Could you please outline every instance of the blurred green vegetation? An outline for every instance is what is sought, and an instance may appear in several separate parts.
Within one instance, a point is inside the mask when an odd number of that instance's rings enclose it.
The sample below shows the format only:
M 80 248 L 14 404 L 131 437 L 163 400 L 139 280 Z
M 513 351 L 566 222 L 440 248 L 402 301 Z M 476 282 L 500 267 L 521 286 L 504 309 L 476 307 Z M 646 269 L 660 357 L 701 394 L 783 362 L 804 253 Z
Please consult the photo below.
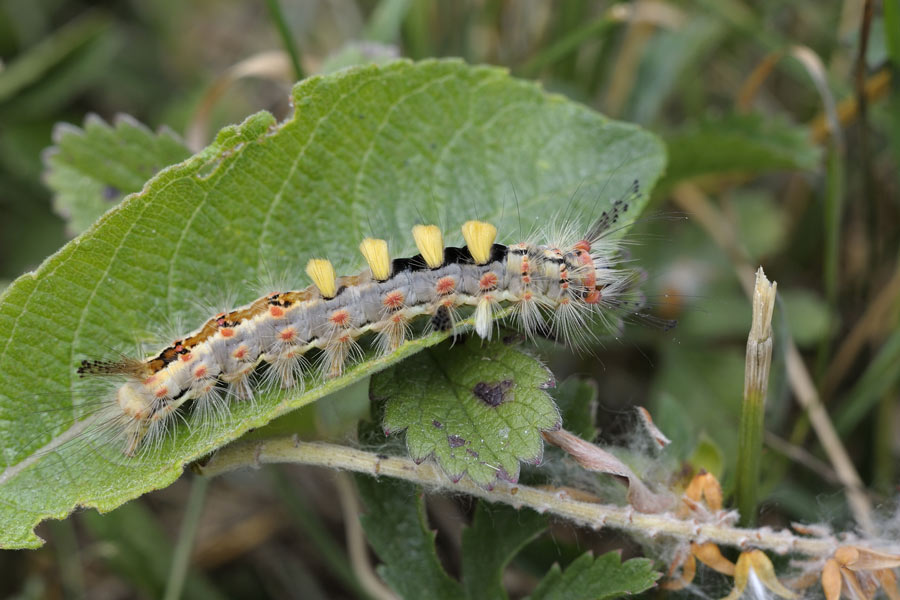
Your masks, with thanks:
M 633 405 L 648 406 L 660 428 L 673 440 L 672 460 L 683 461 L 686 473 L 702 466 L 721 474 L 727 493 L 732 483 L 750 308 L 732 264 L 736 259 L 762 265 L 780 289 L 774 324 L 778 341 L 769 394 L 760 522 L 770 525 L 827 520 L 841 528 L 851 519 L 838 481 L 787 382 L 783 355 L 789 337 L 797 343 L 837 429 L 875 504 L 888 503 L 897 490 L 900 419 L 900 300 L 900 87 L 900 2 L 876 2 L 868 22 L 861 2 L 694 0 L 615 3 L 577 0 L 555 2 L 398 0 L 338 0 L 98 2 L 1 0 L 0 22 L 0 286 L 37 265 L 86 224 L 66 221 L 67 205 L 44 185 L 44 155 L 59 121 L 82 126 L 90 113 L 112 124 L 122 112 L 155 130 L 167 126 L 196 150 L 220 127 L 263 108 L 285 117 L 289 87 L 298 72 L 313 74 L 364 61 L 445 56 L 500 65 L 616 118 L 636 122 L 660 134 L 669 143 L 670 169 L 655 194 L 653 209 L 635 233 L 634 258 L 650 273 L 647 292 L 652 313 L 681 323 L 668 335 L 638 326 L 582 356 L 541 346 L 559 381 L 574 373 L 592 380 L 598 403 L 588 412 L 592 390 L 580 389 L 573 419 L 581 432 L 599 428 L 601 441 L 628 447 Z M 11 597 L 159 598 L 170 585 L 183 585 L 185 597 L 358 597 L 359 573 L 345 569 L 344 511 L 333 499 L 345 487 L 331 472 L 281 467 L 266 478 L 244 472 L 212 482 L 204 497 L 189 503 L 190 478 L 103 517 L 90 513 L 42 528 L 51 543 L 39 552 L 0 554 L 0 594 Z M 583 551 L 626 546 L 630 555 L 640 550 L 630 540 L 555 523 L 552 544 L 546 536 L 530 543 L 515 561 L 507 587 L 516 598 L 527 593 L 554 560 L 566 564 Z M 292 429 L 343 441 L 365 408 L 364 390 L 288 415 Z M 435 498 L 428 504 L 442 559 L 452 574 L 458 572 L 459 526 L 474 509 L 465 499 Z M 172 584 L 172 555 L 192 565 L 184 581 Z M 196 530 L 194 552 L 176 552 L 181 534 Z M 127 191 L 125 184 L 105 197 L 109 207 Z M 708 581 L 711 594 L 727 588 L 721 581 Z M 204 501 L 202 510 L 184 513 L 186 505 Z M 182 527 L 185 513 L 200 522 Z

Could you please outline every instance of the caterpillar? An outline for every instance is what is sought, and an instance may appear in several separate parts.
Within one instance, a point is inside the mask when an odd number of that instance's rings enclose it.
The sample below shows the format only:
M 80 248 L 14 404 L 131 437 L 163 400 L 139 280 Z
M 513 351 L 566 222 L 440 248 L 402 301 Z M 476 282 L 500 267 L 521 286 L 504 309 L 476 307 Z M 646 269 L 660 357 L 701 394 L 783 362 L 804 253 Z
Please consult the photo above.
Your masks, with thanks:
M 368 268 L 355 275 L 337 276 L 330 260 L 311 257 L 305 269 L 313 284 L 304 289 L 269 293 L 246 305 L 211 317 L 202 326 L 145 359 L 84 360 L 78 368 L 79 375 L 115 375 L 126 379 L 115 391 L 113 422 L 124 442 L 122 451 L 127 457 L 163 438 L 176 417 L 186 418 L 181 409 L 190 404 L 190 414 L 213 415 L 225 413 L 229 402 L 252 399 L 257 385 L 303 386 L 310 370 L 323 379 L 338 377 L 363 355 L 361 343 L 371 343 L 380 355 L 392 353 L 416 333 L 415 322 L 424 322 L 424 330 L 458 331 L 463 309 L 474 317 L 474 332 L 483 339 L 491 339 L 501 307 L 508 307 L 509 319 L 529 337 L 545 334 L 572 345 L 594 316 L 609 323 L 634 307 L 632 299 L 643 272 L 623 263 L 620 242 L 608 238 L 611 228 L 628 208 L 628 196 L 615 201 L 582 236 L 570 230 L 557 234 L 552 242 L 523 241 L 508 245 L 496 244 L 497 230 L 491 223 L 471 220 L 462 225 L 463 247 L 445 246 L 441 229 L 435 225 L 415 225 L 411 233 L 419 254 L 408 258 L 391 258 L 385 239 L 364 238 L 358 248 Z

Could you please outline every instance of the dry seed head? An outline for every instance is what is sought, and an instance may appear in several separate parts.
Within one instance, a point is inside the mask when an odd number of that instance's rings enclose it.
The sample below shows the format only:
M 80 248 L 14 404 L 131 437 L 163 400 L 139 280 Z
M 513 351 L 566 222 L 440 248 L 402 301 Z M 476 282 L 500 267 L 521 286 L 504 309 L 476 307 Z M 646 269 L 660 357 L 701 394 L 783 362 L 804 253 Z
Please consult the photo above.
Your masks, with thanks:
M 760 266 L 756 274 L 756 283 L 752 302 L 753 306 L 751 331 L 748 338 L 745 371 L 745 385 L 744 394 L 745 400 L 753 395 L 763 400 L 767 391 L 773 344 L 771 324 L 775 301 L 777 287 L 777 283 L 770 283 Z

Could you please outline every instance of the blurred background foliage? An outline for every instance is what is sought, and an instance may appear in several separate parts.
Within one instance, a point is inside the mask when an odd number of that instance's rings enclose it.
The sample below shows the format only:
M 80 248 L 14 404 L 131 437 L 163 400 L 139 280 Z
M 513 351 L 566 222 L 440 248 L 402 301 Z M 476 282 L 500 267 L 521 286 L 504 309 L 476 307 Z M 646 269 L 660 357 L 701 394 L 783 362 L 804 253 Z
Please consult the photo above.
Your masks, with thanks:
M 775 320 L 778 341 L 769 396 L 760 521 L 777 527 L 795 521 L 847 524 L 850 516 L 834 470 L 793 398 L 784 369 L 784 350 L 791 337 L 799 347 L 828 411 L 875 504 L 888 502 L 898 487 L 900 361 L 898 235 L 900 220 L 900 1 L 652 0 L 631 2 L 508 0 L 228 0 L 93 2 L 69 0 L 0 0 L 0 287 L 35 266 L 159 168 L 179 159 L 209 141 L 211 133 L 262 108 L 284 118 L 290 84 L 301 77 L 371 60 L 459 56 L 473 63 L 494 63 L 618 119 L 636 122 L 660 135 L 669 146 L 669 167 L 646 218 L 636 227 L 633 256 L 649 272 L 648 297 L 655 315 L 681 321 L 671 334 L 635 326 L 587 354 L 575 355 L 547 345 L 541 351 L 560 380 L 576 374 L 594 381 L 596 402 L 578 428 L 628 455 L 634 405 L 649 406 L 660 428 L 673 440 L 672 460 L 681 461 L 686 475 L 706 467 L 732 487 L 743 377 L 743 354 L 751 315 L 734 264 L 762 264 L 781 292 Z M 0 554 L 0 595 L 19 597 L 160 598 L 178 570 L 172 564 L 190 565 L 185 597 L 356 598 L 360 586 L 347 554 L 362 534 L 347 525 L 357 507 L 347 478 L 317 469 L 278 467 L 191 485 L 191 477 L 102 517 L 92 511 L 42 527 L 50 543 L 40 551 Z M 54 196 L 44 173 L 56 122 L 72 123 L 102 137 L 111 127 L 135 129 L 153 158 L 114 179 L 82 167 L 84 193 Z M 612 532 L 588 532 L 557 522 L 518 557 L 505 581 L 513 597 L 526 593 L 554 560 L 564 564 L 586 549 L 626 548 L 626 554 L 640 553 L 639 545 Z M 363 385 L 272 425 L 310 437 L 346 440 L 369 407 Z M 430 497 L 428 508 L 443 559 L 452 573 L 459 570 L 460 529 L 474 506 L 465 499 Z M 160 133 L 154 137 L 122 113 Z M 62 146 L 67 130 L 58 129 L 54 137 Z M 56 168 L 80 168 L 63 160 Z

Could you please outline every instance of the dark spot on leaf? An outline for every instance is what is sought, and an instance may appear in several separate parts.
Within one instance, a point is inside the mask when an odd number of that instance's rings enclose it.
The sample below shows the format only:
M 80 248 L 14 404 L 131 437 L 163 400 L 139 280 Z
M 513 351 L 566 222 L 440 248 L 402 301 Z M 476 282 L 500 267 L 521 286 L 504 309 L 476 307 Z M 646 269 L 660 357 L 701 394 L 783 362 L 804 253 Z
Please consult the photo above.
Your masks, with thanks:
M 507 400 L 507 393 L 514 387 L 514 380 L 505 380 L 497 383 L 480 382 L 475 385 L 472 391 L 475 396 L 489 406 L 494 407 L 498 406 Z
M 435 420 L 432 421 L 432 423 L 434 427 L 439 429 L 443 428 L 443 424 L 439 421 L 435 419 Z
M 497 476 L 501 479 L 505 480 L 512 483 L 517 483 L 518 479 L 518 476 L 512 476 L 509 474 L 502 467 L 497 470 Z
M 425 457 L 413 457 L 413 460 L 416 465 L 420 465 L 421 464 L 425 461 Z
M 458 435 L 452 434 L 447 436 L 448 443 L 451 448 L 455 448 L 460 447 L 466 444 L 466 440 Z
M 478 452 L 469 448 L 467 448 L 466 452 L 470 455 L 475 458 L 478 458 L 479 456 Z

